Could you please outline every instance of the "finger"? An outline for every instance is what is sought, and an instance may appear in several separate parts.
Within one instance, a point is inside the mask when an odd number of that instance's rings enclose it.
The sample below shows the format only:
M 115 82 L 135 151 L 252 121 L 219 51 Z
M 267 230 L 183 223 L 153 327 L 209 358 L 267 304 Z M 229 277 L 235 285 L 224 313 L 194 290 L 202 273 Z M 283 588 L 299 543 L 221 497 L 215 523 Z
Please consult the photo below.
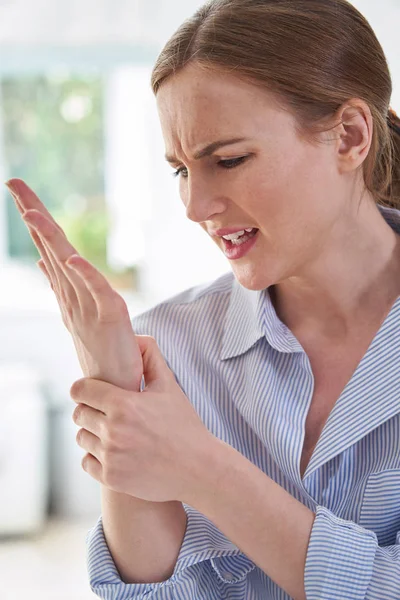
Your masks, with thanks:
M 160 349 L 154 337 L 143 335 L 137 335 L 136 338 L 142 355 L 143 363 L 143 373 L 145 380 L 146 387 L 150 385 L 154 386 L 155 384 L 171 380 L 173 374 L 168 366 Z
M 42 258 L 46 271 L 45 275 L 48 277 L 51 287 L 55 294 L 62 316 L 64 324 L 68 327 L 68 315 L 66 309 L 64 297 L 68 298 L 69 303 L 79 303 L 76 294 L 65 278 L 63 278 L 61 271 L 58 267 L 56 260 L 51 252 L 47 249 L 45 244 L 38 233 L 35 228 L 26 223 L 33 241 L 37 248 Z
M 36 263 L 50 284 L 52 289 L 54 289 L 52 281 L 44 263 L 43 259 L 41 259 Z
M 24 213 L 22 217 L 25 223 L 31 227 L 37 232 L 41 239 L 53 253 L 55 258 L 61 262 L 65 262 L 68 258 L 74 254 L 77 254 L 77 250 L 70 244 L 61 228 L 56 223 L 53 219 L 49 219 L 36 210 L 29 210 Z
M 60 281 L 55 268 L 54 267 L 50 256 L 44 245 L 41 241 L 39 236 L 34 229 L 28 226 L 32 239 L 38 250 L 42 258 L 37 263 L 37 264 L 48 280 L 51 288 L 55 295 L 60 309 L 63 322 L 69 331 L 68 315 L 62 299 L 62 295 L 60 291 Z
M 72 417 L 75 424 L 83 428 L 99 438 L 101 438 L 101 433 L 104 429 L 106 424 L 106 418 L 104 413 L 80 402 L 75 408 Z
M 77 444 L 87 452 L 93 455 L 99 461 L 101 461 L 101 455 L 102 451 L 101 440 L 95 435 L 83 428 L 82 428 L 77 432 L 76 439 Z
M 52 289 L 59 295 L 60 283 L 47 251 L 45 249 L 36 231 L 27 223 L 26 223 L 33 241 L 40 254 L 43 259 L 52 283 Z M 22 183 L 22 191 L 26 188 L 33 194 L 32 190 L 30 190 L 22 180 L 13 179 L 5 184 L 8 188 L 15 202 L 17 208 L 22 216 L 26 212 L 26 208 L 20 197 L 17 193 L 19 189 L 18 184 Z M 58 226 L 52 218 L 51 214 L 47 210 L 37 197 L 34 195 L 36 199 L 34 206 L 41 207 L 42 212 L 47 215 L 52 219 L 56 226 Z M 29 207 L 32 203 L 28 202 L 27 204 Z
M 41 247 L 46 250 L 47 257 L 58 284 L 57 286 L 61 301 L 64 301 L 64 296 L 71 306 L 78 305 L 81 312 L 85 309 L 93 311 L 95 303 L 92 297 L 87 293 L 87 289 L 81 278 L 72 271 L 66 268 L 65 261 L 70 257 L 76 254 L 76 250 L 68 241 L 66 237 L 60 228 L 55 226 L 55 221 L 50 221 L 36 210 L 34 211 L 29 211 L 23 215 L 23 220 L 35 230 L 37 235 L 40 239 Z
M 60 309 L 63 322 L 69 331 L 68 315 L 65 310 L 64 304 L 60 301 L 59 295 L 56 290 L 53 281 L 48 272 L 43 259 L 41 259 L 36 263 L 49 282 L 52 290 L 54 291 Z
M 29 186 L 22 180 L 17 178 L 12 178 L 5 184 L 8 188 L 15 202 L 17 208 L 22 216 L 28 209 L 36 209 L 49 218 L 60 231 L 64 235 L 61 229 L 54 220 L 51 214 Z M 43 259 L 53 284 L 53 289 L 56 293 L 60 294 L 60 282 L 55 267 L 43 246 L 37 233 L 28 225 L 29 230 L 34 243 Z
M 128 394 L 130 399 L 135 392 L 128 391 L 105 381 L 89 377 L 84 377 L 74 382 L 70 389 L 70 398 L 76 402 L 89 406 L 101 412 L 106 416 L 115 413 L 115 409 L 119 406 L 120 402 L 125 402 Z
M 109 311 L 115 314 L 115 308 L 116 296 L 108 282 L 97 270 L 88 263 L 89 267 L 85 271 L 74 274 L 74 271 L 65 268 L 65 261 L 75 254 L 79 256 L 76 250 L 68 241 L 63 231 L 33 191 L 21 179 L 11 179 L 6 184 L 16 201 L 20 211 L 25 211 L 24 216 L 25 222 L 32 225 L 39 225 L 41 235 L 44 239 L 44 243 L 39 244 L 37 235 L 33 237 L 59 295 L 65 294 L 70 303 L 78 302 L 82 312 L 85 307 L 93 313 L 93 304 L 95 304 L 100 318 L 100 314 L 107 318 Z M 96 299 L 87 294 L 88 290 L 96 294 Z M 90 278 L 88 284 L 83 276 L 86 272 Z M 47 257 L 44 251 L 45 245 L 47 249 Z M 58 246 L 53 242 L 58 242 Z
M 73 255 L 67 260 L 65 264 L 76 273 L 78 277 L 82 278 L 84 284 L 91 294 L 97 306 L 98 318 L 101 322 L 119 321 L 122 312 L 129 317 L 129 313 L 125 302 L 121 296 L 115 292 L 108 281 L 89 261 L 78 255 Z
M 57 291 L 50 275 L 42 258 L 36 263 L 49 282 L 52 290 L 54 291 L 60 309 L 63 322 L 69 331 L 68 315 Z
M 23 215 L 28 211 L 33 209 L 37 211 L 49 220 L 59 232 L 59 234 L 65 238 L 65 234 L 53 218 L 51 214 L 33 191 L 22 179 L 14 178 L 5 183 L 15 201 L 18 210 Z M 61 308 L 61 305 L 63 292 L 72 303 L 79 303 L 76 292 L 69 278 L 68 274 L 64 272 L 64 278 L 61 272 L 49 250 L 44 251 L 44 245 L 40 240 L 39 235 L 30 227 L 28 227 L 33 240 L 46 265 L 47 270 L 53 283 L 53 289 L 58 296 L 59 303 Z M 79 286 L 80 284 L 78 278 L 75 283 Z
M 87 472 L 89 475 L 100 483 L 103 483 L 103 469 L 102 465 L 99 460 L 90 454 L 86 454 L 83 458 L 81 463 L 83 470 Z
M 54 220 L 51 214 L 30 187 L 22 180 L 18 178 L 13 178 L 5 183 L 15 201 L 17 208 L 21 214 L 31 209 L 37 209 L 56 225 L 62 231 L 58 224 Z
M 45 266 L 43 259 L 39 259 L 36 264 L 40 267 L 43 273 L 47 276 L 48 276 L 48 273 Z
M 41 240 L 35 229 L 28 225 L 28 228 L 33 241 L 41 257 L 40 261 L 38 261 L 38 265 L 45 274 L 49 281 L 53 290 L 59 297 L 59 289 L 60 283 L 58 279 L 57 275 L 50 259 L 49 254 Z M 44 272 L 42 266 L 47 270 Z

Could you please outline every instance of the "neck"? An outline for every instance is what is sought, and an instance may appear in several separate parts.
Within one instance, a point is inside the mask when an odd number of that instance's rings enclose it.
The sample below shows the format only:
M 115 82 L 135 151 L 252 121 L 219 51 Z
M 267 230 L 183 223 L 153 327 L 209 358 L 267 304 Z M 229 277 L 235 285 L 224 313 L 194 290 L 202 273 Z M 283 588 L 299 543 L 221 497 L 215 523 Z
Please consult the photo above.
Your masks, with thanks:
M 386 222 L 375 203 L 364 201 L 353 221 L 339 224 L 323 248 L 312 262 L 303 266 L 299 272 L 269 288 L 270 296 L 278 316 L 296 336 L 319 339 L 334 342 L 345 342 L 359 328 L 371 327 L 382 322 L 400 293 L 400 238 Z

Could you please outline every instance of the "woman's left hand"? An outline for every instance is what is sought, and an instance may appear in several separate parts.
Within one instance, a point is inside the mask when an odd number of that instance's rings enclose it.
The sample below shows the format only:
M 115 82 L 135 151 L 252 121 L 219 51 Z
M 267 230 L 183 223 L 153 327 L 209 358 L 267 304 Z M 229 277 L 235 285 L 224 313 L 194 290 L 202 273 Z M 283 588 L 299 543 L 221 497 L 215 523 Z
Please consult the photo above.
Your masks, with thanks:
M 92 477 L 112 490 L 134 496 L 148 501 L 161 502 L 177 500 L 188 504 L 201 487 L 214 459 L 214 450 L 220 441 L 206 427 L 176 381 L 173 373 L 168 367 L 154 337 L 137 335 L 137 339 L 143 359 L 145 386 L 142 392 L 133 392 L 93 378 L 85 378 L 75 381 L 70 390 L 71 398 L 78 403 L 73 415 L 74 422 L 81 427 L 77 435 L 77 442 L 87 453 L 82 461 L 82 467 Z

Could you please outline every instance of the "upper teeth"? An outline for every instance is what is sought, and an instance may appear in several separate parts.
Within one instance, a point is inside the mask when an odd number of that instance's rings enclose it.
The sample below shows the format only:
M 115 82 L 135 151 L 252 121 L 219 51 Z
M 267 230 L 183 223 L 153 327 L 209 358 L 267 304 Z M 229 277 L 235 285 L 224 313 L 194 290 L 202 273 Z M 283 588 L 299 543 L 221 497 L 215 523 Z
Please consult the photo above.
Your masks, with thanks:
M 245 232 L 251 232 L 253 228 L 247 228 L 249 229 L 242 230 L 235 233 L 222 236 L 225 239 L 229 240 L 233 240 L 237 239 L 241 236 L 244 235 Z

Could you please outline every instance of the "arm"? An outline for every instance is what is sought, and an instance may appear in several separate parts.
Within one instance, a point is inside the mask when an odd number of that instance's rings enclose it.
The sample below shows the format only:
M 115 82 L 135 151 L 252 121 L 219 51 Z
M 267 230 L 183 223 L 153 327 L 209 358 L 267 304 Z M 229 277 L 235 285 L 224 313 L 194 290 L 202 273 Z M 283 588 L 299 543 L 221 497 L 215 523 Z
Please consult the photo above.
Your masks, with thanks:
M 26 219 L 32 239 L 41 255 L 38 265 L 46 276 L 57 298 L 65 325 L 72 336 L 83 373 L 114 384 L 125 389 L 139 390 L 142 373 L 142 361 L 125 303 L 96 269 L 87 262 L 77 273 L 64 265 L 73 256 L 79 260 L 75 249 L 68 241 L 64 233 L 32 190 L 21 180 L 14 179 L 9 182 L 9 187 L 21 216 L 28 210 L 33 219 Z M 104 533 L 116 564 L 123 580 L 129 582 L 161 581 L 167 579 L 173 571 L 183 539 L 186 525 L 186 515 L 181 502 L 153 503 L 115 492 L 101 485 L 102 509 Z
M 400 600 L 400 530 L 395 545 L 380 547 L 375 533 L 351 521 L 340 518 L 323 506 L 317 506 L 315 514 L 293 497 L 235 449 L 219 439 L 211 452 L 198 488 L 188 501 L 206 516 L 257 565 L 295 600 Z
M 185 511 L 181 502 L 167 502 L 161 503 L 147 502 L 128 495 L 115 492 L 102 485 L 102 519 L 104 532 L 108 547 L 123 582 L 128 583 L 141 583 L 160 582 L 170 578 L 174 570 L 184 536 L 187 522 Z
M 295 600 L 306 600 L 304 584 L 304 575 L 308 545 L 315 517 L 314 513 L 293 497 L 235 449 L 221 440 L 217 440 L 205 467 L 201 484 L 187 502 L 205 515 L 237 546 L 279 586 L 283 589 Z

